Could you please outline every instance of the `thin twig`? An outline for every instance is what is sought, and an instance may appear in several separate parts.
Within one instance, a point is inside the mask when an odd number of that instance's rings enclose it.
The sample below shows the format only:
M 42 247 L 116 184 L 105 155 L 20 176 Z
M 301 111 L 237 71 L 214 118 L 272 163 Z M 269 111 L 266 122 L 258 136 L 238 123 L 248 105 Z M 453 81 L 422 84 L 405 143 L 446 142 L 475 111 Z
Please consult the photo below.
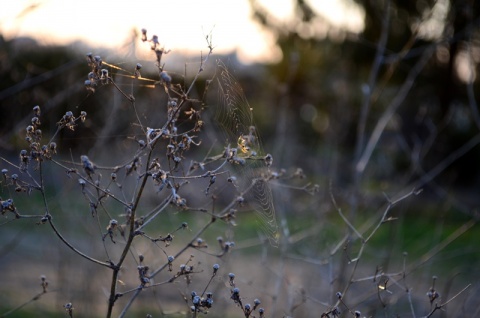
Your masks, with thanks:
M 25 306 L 39 299 L 44 295 L 48 293 L 46 290 L 45 292 L 41 292 L 31 298 L 31 299 L 24 303 L 4 313 L 0 315 L 0 318 L 2 318 L 6 317 L 11 314 L 19 310 Z
M 427 48 L 421 57 L 410 71 L 405 81 L 395 97 L 387 107 L 378 121 L 360 158 L 356 165 L 356 173 L 362 174 L 364 171 L 376 146 L 380 139 L 388 123 L 407 96 L 414 84 L 416 79 L 429 60 L 436 48 L 435 44 Z
M 186 251 L 196 240 L 202 233 L 214 223 L 215 219 L 213 217 L 205 226 L 196 233 L 190 241 L 190 242 L 186 244 L 183 248 L 174 255 L 175 260 L 176 259 Z M 119 314 L 119 318 L 121 318 L 125 316 L 128 310 L 138 296 L 142 290 L 143 289 L 137 289 L 123 309 L 120 315 Z M 169 265 L 166 263 L 160 267 L 156 270 L 150 274 L 150 278 L 152 278 L 165 269 Z
M 51 217 L 47 219 L 49 223 L 52 228 L 57 236 L 59 237 L 61 241 L 67 245 L 70 249 L 79 255 L 88 260 L 99 265 L 106 266 L 104 267 L 112 268 L 112 264 L 111 264 L 107 262 L 103 262 L 93 258 L 83 253 L 77 249 L 69 242 L 63 237 L 54 224 Z
M 437 310 L 441 309 L 456 298 L 465 291 L 472 285 L 470 284 L 468 284 L 468 285 L 444 303 L 440 304 L 435 304 L 435 306 L 432 310 L 425 318 L 431 317 L 434 313 Z
M 382 24 L 382 29 L 379 41 L 377 43 L 377 48 L 373 64 L 370 73 L 361 109 L 357 129 L 357 137 L 355 155 L 357 161 L 360 157 L 363 147 L 367 120 L 372 99 L 372 94 L 376 84 L 380 67 L 383 63 L 385 50 L 389 32 L 390 16 L 390 1 L 386 1 Z
M 454 241 L 463 234 L 473 227 L 477 222 L 474 218 L 465 223 L 456 230 L 441 242 L 422 256 L 419 261 L 409 267 L 409 268 L 406 272 L 407 275 L 411 273 L 419 267 L 424 264 L 441 251 L 447 246 Z

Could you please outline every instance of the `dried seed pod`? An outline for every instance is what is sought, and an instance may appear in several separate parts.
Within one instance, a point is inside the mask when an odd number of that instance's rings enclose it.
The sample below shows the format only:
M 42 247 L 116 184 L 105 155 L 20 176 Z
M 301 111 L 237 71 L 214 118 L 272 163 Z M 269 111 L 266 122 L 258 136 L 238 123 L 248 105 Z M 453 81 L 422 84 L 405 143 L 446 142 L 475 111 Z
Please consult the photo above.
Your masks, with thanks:
M 39 117 L 41 115 L 41 111 L 40 106 L 37 105 L 33 107 L 33 111 L 35 115 L 35 116 Z

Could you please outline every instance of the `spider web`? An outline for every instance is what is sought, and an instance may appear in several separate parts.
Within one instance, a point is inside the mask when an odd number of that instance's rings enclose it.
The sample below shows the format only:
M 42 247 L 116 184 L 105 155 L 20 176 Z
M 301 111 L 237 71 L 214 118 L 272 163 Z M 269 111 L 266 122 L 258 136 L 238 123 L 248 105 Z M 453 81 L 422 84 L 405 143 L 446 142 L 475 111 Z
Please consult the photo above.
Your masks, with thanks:
M 261 228 L 269 240 L 271 245 L 277 246 L 279 237 L 278 226 L 276 221 L 275 212 L 271 190 L 264 176 L 267 171 L 268 167 L 263 159 L 265 155 L 259 137 L 255 128 L 253 117 L 253 110 L 250 106 L 239 83 L 236 79 L 228 70 L 223 62 L 219 61 L 217 63 L 218 69 L 217 74 L 219 74 L 217 79 L 219 87 L 218 92 L 219 99 L 218 108 L 215 113 L 215 119 L 225 134 L 228 142 L 233 147 L 238 147 L 238 155 L 246 159 L 244 165 L 239 165 L 238 174 L 241 178 L 242 187 L 246 188 L 251 186 L 251 188 L 245 195 L 247 201 L 255 212 Z

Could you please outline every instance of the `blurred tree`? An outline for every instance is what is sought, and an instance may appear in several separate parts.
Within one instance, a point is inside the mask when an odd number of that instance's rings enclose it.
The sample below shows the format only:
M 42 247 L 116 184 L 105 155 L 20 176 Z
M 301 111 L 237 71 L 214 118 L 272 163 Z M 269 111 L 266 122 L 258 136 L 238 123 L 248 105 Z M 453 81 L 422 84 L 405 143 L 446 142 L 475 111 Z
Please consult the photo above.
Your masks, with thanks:
M 331 160 L 323 169 L 340 180 L 351 181 L 359 174 L 359 163 L 367 150 L 367 143 L 380 119 L 389 108 L 393 111 L 385 125 L 377 149 L 383 149 L 371 158 L 375 168 L 368 172 L 381 178 L 391 179 L 395 174 L 408 175 L 407 180 L 417 180 L 477 134 L 480 124 L 475 98 L 479 93 L 475 73 L 480 59 L 478 26 L 480 13 L 480 5 L 474 1 L 355 1 L 349 0 L 342 1 L 350 6 L 356 6 L 363 15 L 364 26 L 362 32 L 354 33 L 330 24 L 308 1 L 295 0 L 292 16 L 287 21 L 280 21 L 256 0 L 250 0 L 253 16 L 263 28 L 275 34 L 284 59 L 268 67 L 271 85 L 277 88 L 273 100 L 279 116 L 276 127 L 278 135 L 283 136 L 277 146 L 284 149 L 286 145 L 307 145 L 316 155 L 337 149 L 343 156 L 327 155 Z M 478 173 L 472 173 L 472 163 L 478 161 L 480 153 L 477 149 L 456 161 L 442 177 L 459 185 L 466 185 L 478 180 Z M 318 161 L 304 156 L 293 158 L 292 152 L 280 152 L 286 164 L 297 161 L 311 164 L 312 169 L 318 168 Z M 283 118 L 296 118 L 291 122 L 303 122 L 301 127 L 288 126 Z M 347 165 L 351 169 L 339 169 L 332 173 L 332 168 Z
M 31 119 L 32 115 L 32 108 L 36 105 L 42 105 L 44 122 L 55 122 L 64 114 L 69 104 L 82 99 L 79 97 L 84 94 L 84 88 L 81 81 L 84 71 L 80 67 L 83 61 L 70 48 L 54 46 L 42 46 L 30 38 L 18 38 L 7 41 L 0 34 L 0 100 L 1 122 L 0 129 L 1 141 L 0 148 L 11 151 L 24 144 L 22 140 L 17 140 L 25 134 L 20 133 Z M 47 132 L 42 132 L 47 136 L 55 131 Z M 48 126 L 55 130 L 55 124 Z

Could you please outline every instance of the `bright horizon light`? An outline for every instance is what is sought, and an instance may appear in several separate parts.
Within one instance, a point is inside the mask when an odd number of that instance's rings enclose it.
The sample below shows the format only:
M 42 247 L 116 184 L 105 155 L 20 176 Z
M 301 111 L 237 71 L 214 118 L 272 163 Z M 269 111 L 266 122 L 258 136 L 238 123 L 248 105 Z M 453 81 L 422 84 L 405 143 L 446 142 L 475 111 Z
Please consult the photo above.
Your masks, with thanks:
M 236 52 L 243 63 L 261 62 L 273 62 L 281 58 L 280 53 L 276 47 L 273 35 L 261 29 L 259 25 L 252 20 L 250 7 L 247 0 L 207 0 L 201 1 L 183 0 L 167 1 L 157 0 L 115 1 L 107 0 L 101 1 L 85 0 L 81 1 L 49 0 L 40 1 L 28 0 L 20 0 L 12 1 L 3 0 L 0 16 L 0 33 L 8 39 L 25 36 L 32 37 L 40 43 L 48 45 L 53 44 L 67 45 L 76 41 L 81 41 L 94 47 L 111 49 L 123 47 L 131 40 L 135 31 L 139 33 L 142 28 L 148 29 L 148 36 L 156 34 L 166 49 L 198 54 L 207 50 L 206 35 L 212 35 L 216 54 L 222 54 Z M 311 4 L 324 20 L 336 27 L 342 27 L 353 32 L 360 32 L 363 28 L 363 18 L 361 10 L 354 6 L 350 0 L 331 0 L 327 2 L 319 0 L 311 0 Z M 266 8 L 279 21 L 287 21 L 291 15 L 293 5 L 291 0 L 260 0 L 259 3 Z

